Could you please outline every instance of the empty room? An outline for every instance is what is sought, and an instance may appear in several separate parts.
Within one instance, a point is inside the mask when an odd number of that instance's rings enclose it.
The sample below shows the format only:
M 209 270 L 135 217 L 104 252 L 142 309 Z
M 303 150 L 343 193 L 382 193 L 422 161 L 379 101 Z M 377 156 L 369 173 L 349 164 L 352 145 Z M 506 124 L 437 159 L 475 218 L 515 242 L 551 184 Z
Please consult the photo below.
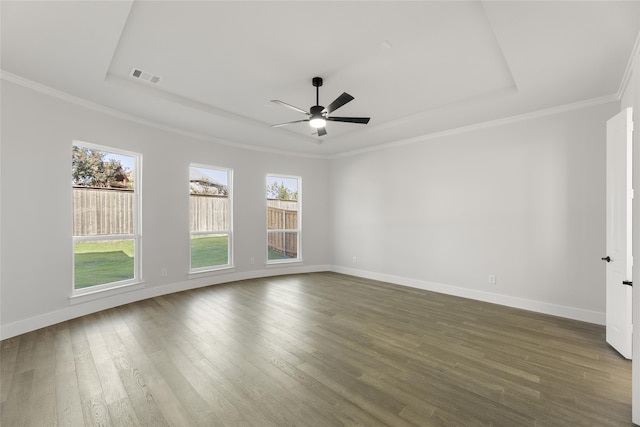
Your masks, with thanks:
M 640 292 L 634 295 L 633 277 L 640 277 L 640 263 L 632 263 L 640 241 L 640 207 L 632 187 L 640 188 L 640 151 L 633 128 L 640 110 L 640 1 L 0 1 L 0 426 L 625 426 L 640 425 L 640 370 L 631 362 L 639 351 Z

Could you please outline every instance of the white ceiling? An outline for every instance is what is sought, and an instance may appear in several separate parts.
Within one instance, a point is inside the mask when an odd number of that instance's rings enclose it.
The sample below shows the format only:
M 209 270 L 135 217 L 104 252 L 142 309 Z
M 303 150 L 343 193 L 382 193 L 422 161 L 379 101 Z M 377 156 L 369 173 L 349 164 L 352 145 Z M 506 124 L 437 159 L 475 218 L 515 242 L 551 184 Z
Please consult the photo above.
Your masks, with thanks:
M 487 2 L 421 1 L 256 1 L 173 1 L 57 1 L 33 2 L 1 1 L 1 67 L 3 71 L 157 124 L 208 137 L 261 148 L 319 155 L 332 155 L 492 120 L 617 94 L 640 27 L 640 1 L 512 1 Z M 344 91 L 356 98 L 335 112 L 335 116 L 370 116 L 369 125 L 328 122 L 326 137 L 313 136 L 307 122 L 274 129 L 269 125 L 306 118 L 301 114 L 269 102 L 278 99 L 306 110 L 315 103 L 314 75 L 325 78 L 320 93 L 320 105 L 327 105 Z M 157 86 L 129 77 L 134 67 L 162 77 Z

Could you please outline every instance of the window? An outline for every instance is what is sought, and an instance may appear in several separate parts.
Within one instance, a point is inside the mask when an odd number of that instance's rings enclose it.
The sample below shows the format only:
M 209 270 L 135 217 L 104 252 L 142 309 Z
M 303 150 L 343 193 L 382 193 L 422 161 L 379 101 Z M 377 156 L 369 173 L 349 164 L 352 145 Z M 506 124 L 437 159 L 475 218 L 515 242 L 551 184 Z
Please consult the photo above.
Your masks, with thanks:
M 140 171 L 141 155 L 82 142 L 74 142 L 72 149 L 73 243 L 74 272 L 73 281 L 73 295 L 80 295 L 89 292 L 140 282 L 139 253 L 140 247 L 138 198 L 139 192 L 139 180 L 137 175 Z
M 268 263 L 275 263 L 295 261 L 302 259 L 299 251 L 301 230 L 300 201 L 301 177 L 268 175 L 266 183 L 267 211 L 267 238 L 268 242 L 267 255 Z
M 190 205 L 190 257 L 191 271 L 194 272 L 218 269 L 232 266 L 232 259 L 231 194 L 231 184 L 232 170 L 217 168 L 201 165 L 191 164 L 189 171 Z

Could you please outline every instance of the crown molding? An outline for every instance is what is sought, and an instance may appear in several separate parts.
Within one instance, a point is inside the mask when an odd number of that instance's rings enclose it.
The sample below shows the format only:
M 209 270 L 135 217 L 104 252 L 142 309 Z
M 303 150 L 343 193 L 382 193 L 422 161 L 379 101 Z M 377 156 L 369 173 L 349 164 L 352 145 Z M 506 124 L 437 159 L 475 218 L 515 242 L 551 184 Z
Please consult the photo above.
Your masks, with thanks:
M 622 97 L 627 89 L 631 79 L 635 62 L 635 58 L 637 58 L 640 53 L 640 31 L 637 36 L 632 50 L 626 66 L 624 74 L 618 89 L 617 94 L 618 100 L 622 99 Z
M 0 80 L 8 81 L 46 95 L 95 111 L 121 119 L 176 134 L 206 141 L 235 148 L 272 154 L 307 158 L 330 159 L 348 157 L 357 155 L 435 139 L 474 131 L 548 116 L 591 107 L 612 102 L 619 102 L 621 92 L 611 95 L 594 98 L 514 116 L 487 121 L 474 124 L 390 142 L 355 150 L 334 154 L 317 154 L 292 152 L 255 146 L 217 138 L 179 128 L 158 123 L 127 113 L 95 103 L 0 69 Z M 625 73 L 625 79 L 621 85 L 620 89 L 626 88 L 632 69 L 633 61 L 630 60 L 631 67 Z M 631 60 L 640 49 L 640 36 L 638 37 Z
M 535 119 L 567 112 L 577 110 L 588 108 L 612 102 L 619 102 L 619 97 L 615 94 L 585 100 L 541 110 L 503 118 L 478 123 L 470 125 L 422 135 L 405 139 L 399 140 L 351 151 L 340 153 L 330 156 L 332 158 L 348 157 L 365 153 L 388 149 L 410 144 L 422 142 L 435 139 L 479 130 L 494 127 L 502 126 L 523 121 Z
M 160 130 L 165 131 L 192 138 L 206 141 L 226 146 L 252 151 L 295 157 L 327 159 L 330 157 L 324 154 L 302 153 L 255 146 L 238 142 L 223 139 L 183 129 L 178 127 L 170 126 L 142 118 L 138 116 L 120 111 L 53 88 L 23 77 L 0 69 L 0 80 L 4 80 L 32 90 L 90 110 L 135 123 Z

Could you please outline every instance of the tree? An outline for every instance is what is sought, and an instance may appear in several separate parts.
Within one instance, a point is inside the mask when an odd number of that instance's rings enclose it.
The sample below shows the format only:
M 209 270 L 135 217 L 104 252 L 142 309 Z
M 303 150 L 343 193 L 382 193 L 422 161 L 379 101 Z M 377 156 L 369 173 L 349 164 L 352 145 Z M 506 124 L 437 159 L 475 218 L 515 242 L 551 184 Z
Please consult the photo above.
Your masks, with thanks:
M 190 186 L 190 190 L 191 194 L 206 195 L 213 195 L 228 196 L 228 188 L 224 185 L 217 182 L 214 182 L 206 176 L 202 175 L 197 181 L 191 181 Z
M 121 165 L 120 161 L 114 160 L 105 160 L 107 153 L 103 151 L 80 147 L 74 145 L 72 155 L 72 171 L 73 185 L 89 187 L 125 187 L 132 188 L 133 183 L 129 172 Z
M 267 198 L 270 199 L 288 200 L 297 201 L 298 195 L 297 191 L 292 191 L 289 189 L 282 183 L 279 184 L 273 181 L 271 184 L 267 186 Z

